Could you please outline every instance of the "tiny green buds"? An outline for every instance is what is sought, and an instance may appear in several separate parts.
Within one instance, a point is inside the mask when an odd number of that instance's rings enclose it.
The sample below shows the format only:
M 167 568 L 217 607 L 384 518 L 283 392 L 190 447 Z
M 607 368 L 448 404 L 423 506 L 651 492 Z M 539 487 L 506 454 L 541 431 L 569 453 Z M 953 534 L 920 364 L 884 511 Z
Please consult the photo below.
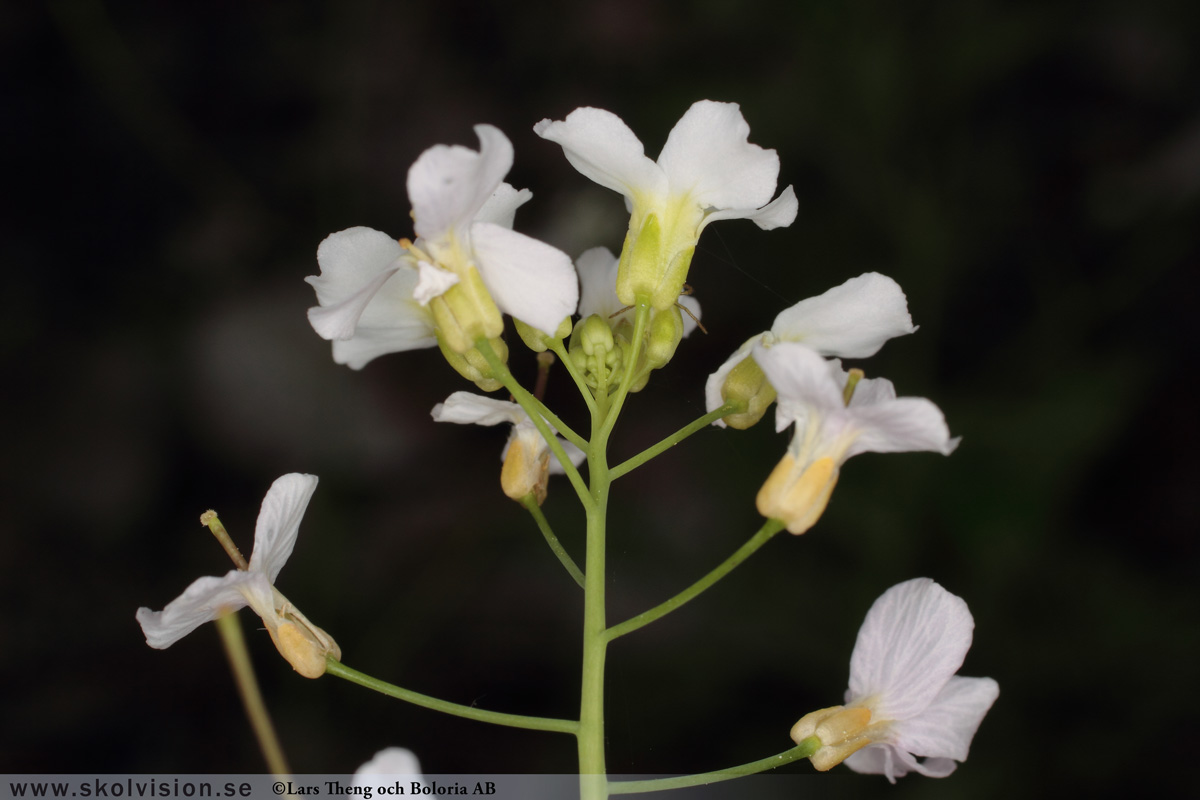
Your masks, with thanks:
M 550 336 L 516 318 L 513 318 L 514 326 L 518 334 L 529 349 L 536 353 L 541 353 L 546 351 L 552 342 L 560 341 L 570 335 L 572 331 L 572 324 L 570 316 L 564 318 L 562 322 L 557 329 L 554 336 Z
M 742 410 L 722 418 L 723 422 L 730 427 L 741 430 L 746 429 L 758 423 L 776 398 L 776 392 L 755 360 L 751 355 L 739 362 L 729 373 L 721 389 L 721 395 L 724 402 L 739 406 Z
M 598 315 L 594 314 L 577 324 L 569 346 L 569 354 L 577 369 L 583 373 L 585 382 L 593 389 L 614 385 L 619 379 L 627 344 L 624 340 L 615 338 L 607 320 Z
M 645 365 L 652 369 L 658 369 L 666 365 L 673 356 L 683 336 L 683 324 L 680 308 L 673 304 L 670 308 L 653 313 L 643 354 Z

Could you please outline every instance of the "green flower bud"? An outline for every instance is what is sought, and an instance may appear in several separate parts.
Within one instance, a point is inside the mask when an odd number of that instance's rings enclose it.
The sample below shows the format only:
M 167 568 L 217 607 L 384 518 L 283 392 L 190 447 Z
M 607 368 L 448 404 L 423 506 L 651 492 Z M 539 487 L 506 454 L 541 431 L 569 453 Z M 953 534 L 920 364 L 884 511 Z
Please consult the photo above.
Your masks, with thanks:
M 572 324 L 569 316 L 564 318 L 552 337 L 514 317 L 513 322 L 518 334 L 529 349 L 536 353 L 545 352 L 551 342 L 561 340 L 572 333 Z
M 722 397 L 726 403 L 733 403 L 743 409 L 722 418 L 726 425 L 736 429 L 746 429 L 757 423 L 765 414 L 770 405 L 776 398 L 776 392 L 767 379 L 761 368 L 752 356 L 747 356 L 730 371 L 722 388 Z
M 675 305 L 667 309 L 654 312 L 649 328 L 644 353 L 645 364 L 652 369 L 658 369 L 666 365 L 673 356 L 683 336 L 683 324 L 680 309 Z
M 437 341 L 439 348 L 448 362 L 459 374 L 475 383 L 480 390 L 487 392 L 495 391 L 503 386 L 503 382 L 495 377 L 487 361 L 479 350 L 473 346 L 465 352 L 459 353 L 450 348 L 442 336 L 440 329 Z M 504 340 L 497 336 L 489 339 L 489 343 L 501 362 L 507 363 L 508 349 Z
M 569 353 L 575 366 L 584 376 L 585 382 L 594 389 L 611 385 L 617 383 L 620 378 L 620 370 L 628 346 L 615 339 L 607 321 L 601 316 L 594 314 L 577 324 L 569 345 Z

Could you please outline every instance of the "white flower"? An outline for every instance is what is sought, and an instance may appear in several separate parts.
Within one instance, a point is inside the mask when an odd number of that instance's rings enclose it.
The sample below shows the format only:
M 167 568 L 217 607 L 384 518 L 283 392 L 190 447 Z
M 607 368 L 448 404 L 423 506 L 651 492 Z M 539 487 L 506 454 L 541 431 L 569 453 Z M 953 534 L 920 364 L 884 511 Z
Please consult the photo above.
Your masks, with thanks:
M 561 121 L 542 120 L 533 128 L 538 135 L 561 145 L 570 163 L 588 178 L 625 196 L 632 213 L 617 282 L 617 295 L 625 306 L 647 301 L 660 311 L 674 305 L 685 281 L 694 249 L 703 228 L 715 220 L 747 218 L 766 230 L 791 224 L 797 213 L 797 201 L 790 185 L 772 202 L 780 166 L 777 153 L 748 143 L 749 128 L 736 104 L 701 101 L 693 104 L 672 130 L 656 163 L 645 155 L 643 145 L 621 119 L 610 112 L 593 108 L 578 108 Z
M 359 226 L 330 235 L 317 250 L 321 274 L 306 279 L 316 290 L 319 306 L 309 309 L 309 321 L 320 336 L 334 341 L 334 360 L 357 369 L 381 354 L 432 346 L 440 335 L 455 352 L 466 352 L 479 337 L 494 338 L 502 331 L 501 311 L 549 334 L 574 312 L 579 291 L 569 257 L 551 246 L 511 230 L 515 210 L 532 195 L 502 182 L 514 159 L 511 143 L 497 128 L 481 124 L 474 129 L 482 144 L 478 152 L 459 146 L 438 145 L 422 153 L 408 173 L 408 189 L 417 240 L 397 242 L 377 231 Z
M 501 482 L 507 496 L 518 501 L 533 493 L 540 505 L 545 499 L 549 474 L 563 474 L 563 467 L 551 454 L 548 445 L 529 416 L 518 404 L 458 390 L 431 411 L 434 421 L 491 426 L 508 422 L 514 427 L 502 453 L 503 464 Z M 583 451 L 560 437 L 559 441 L 573 464 L 577 466 L 587 457 Z
M 821 295 L 803 300 L 777 315 L 770 329 L 747 340 L 706 382 L 706 406 L 710 413 L 724 404 L 722 390 L 729 375 L 759 345 L 769 347 L 781 342 L 800 342 L 824 356 L 862 358 L 874 355 L 888 339 L 911 333 L 917 329 L 912 323 L 904 293 L 895 281 L 878 273 L 866 273 L 829 290 Z M 718 419 L 714 424 L 724 427 L 724 423 Z
M 968 678 L 955 675 L 972 643 L 974 622 L 965 602 L 926 577 L 895 585 L 872 605 L 859 632 L 851 660 L 849 685 L 844 705 L 813 712 L 798 721 L 791 734 L 797 744 L 815 735 L 823 745 L 811 758 L 818 770 L 827 769 L 843 761 L 857 772 L 885 775 L 891 782 L 913 770 L 929 777 L 948 776 L 968 755 L 971 740 L 999 693 L 997 682 L 989 678 Z
M 426 785 L 419 761 L 413 752 L 405 748 L 389 747 L 376 753 L 371 759 L 356 770 L 351 785 L 355 787 L 373 787 L 377 785 L 381 776 L 386 776 L 389 781 L 398 781 L 407 792 L 411 782 L 415 782 Z
M 202 577 L 193 582 L 182 594 L 157 613 L 143 606 L 135 614 L 151 647 L 164 650 L 206 622 L 214 620 L 223 614 L 249 606 L 261 617 L 276 647 L 295 669 L 306 677 L 315 678 L 324 673 L 326 654 L 340 660 L 340 649 L 329 635 L 308 621 L 273 585 L 280 570 L 292 552 L 301 520 L 317 484 L 317 476 L 293 473 L 282 476 L 275 481 L 264 499 L 257 522 L 253 549 L 247 570 L 232 570 L 223 577 Z
M 942 411 L 925 398 L 897 398 L 892 383 L 884 379 L 859 380 L 848 403 L 844 395 L 849 378 L 837 361 L 826 361 L 815 351 L 799 343 L 783 342 L 769 348 L 757 344 L 752 355 L 778 394 L 776 424 L 779 431 L 794 423 L 796 429 L 788 451 L 757 495 L 757 506 L 763 516 L 785 520 L 790 533 L 803 533 L 819 519 L 838 478 L 840 466 L 849 458 L 863 452 L 931 451 L 949 455 L 960 441 L 950 438 Z

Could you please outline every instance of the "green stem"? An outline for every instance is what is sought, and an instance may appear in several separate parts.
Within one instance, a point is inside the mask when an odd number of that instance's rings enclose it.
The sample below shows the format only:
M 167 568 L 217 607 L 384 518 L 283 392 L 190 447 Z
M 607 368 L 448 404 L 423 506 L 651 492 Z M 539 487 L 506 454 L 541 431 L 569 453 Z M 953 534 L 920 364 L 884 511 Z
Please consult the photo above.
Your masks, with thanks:
M 489 711 L 446 701 L 402 688 L 367 675 L 351 668 L 332 658 L 327 658 L 326 673 L 339 677 L 394 698 L 444 713 L 483 722 L 517 728 L 574 734 L 578 731 L 579 723 L 572 720 L 526 716 Z
M 575 383 L 580 394 L 587 405 L 590 412 L 595 413 L 596 407 L 592 392 L 586 384 L 571 358 L 563 340 L 554 340 L 548 346 L 550 350 L 556 354 L 565 367 Z
M 731 404 L 727 404 L 703 416 L 639 454 L 634 456 L 610 470 L 610 478 L 614 480 L 629 472 L 682 441 L 688 437 L 732 412 L 736 408 Z
M 488 363 L 494 376 L 499 379 L 530 418 L 541 434 L 549 447 L 559 461 L 585 507 L 590 506 L 592 501 L 589 491 L 578 471 L 567 455 L 561 443 L 540 412 L 545 407 L 516 381 L 504 362 L 500 360 L 486 338 L 480 338 L 476 343 L 476 348 Z
M 720 565 L 686 589 L 663 603 L 607 630 L 607 637 L 609 642 L 651 623 L 682 606 L 720 580 L 784 528 L 784 523 L 776 519 L 769 519 L 752 537 Z
M 583 587 L 585 583 L 584 575 L 575 562 L 565 550 L 554 533 L 539 506 L 536 497 L 531 494 L 521 500 L 522 505 L 531 513 L 544 537 L 553 552 L 578 585 Z
M 582 450 L 586 450 L 588 446 L 588 441 L 578 434 L 549 409 L 542 401 L 531 395 L 532 400 L 537 405 L 539 412 L 562 436 Z
M 629 391 L 635 379 L 635 366 L 639 360 L 651 309 L 649 303 L 642 303 L 637 306 L 631 342 L 633 346 L 630 351 L 630 355 L 617 390 L 611 398 L 600 433 L 606 443 L 611 434 Z
M 268 767 L 272 774 L 280 778 L 290 775 L 290 769 L 258 685 L 237 614 L 233 612 L 222 614 L 216 621 L 243 705 Z
M 722 770 L 670 778 L 629 781 L 615 781 L 609 783 L 609 793 L 614 794 L 624 794 L 660 791 L 708 784 L 756 774 L 782 766 L 812 755 L 816 748 L 810 744 L 809 746 L 798 746 L 777 755 Z

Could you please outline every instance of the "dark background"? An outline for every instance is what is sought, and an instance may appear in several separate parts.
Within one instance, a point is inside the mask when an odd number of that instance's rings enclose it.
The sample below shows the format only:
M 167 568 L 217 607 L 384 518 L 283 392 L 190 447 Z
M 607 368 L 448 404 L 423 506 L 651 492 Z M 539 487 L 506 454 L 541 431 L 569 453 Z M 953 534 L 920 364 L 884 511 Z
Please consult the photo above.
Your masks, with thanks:
M 707 325 L 627 408 L 614 447 L 628 456 L 703 413 L 703 378 L 785 306 L 872 269 L 899 280 L 919 328 L 861 366 L 939 404 L 963 446 L 953 455 L 866 455 L 848 462 L 824 520 L 802 539 L 783 535 L 690 607 L 611 646 L 608 677 L 609 769 L 632 773 L 704 771 L 787 750 L 789 726 L 805 712 L 841 701 L 855 630 L 874 598 L 900 580 L 929 575 L 971 604 L 978 636 L 962 673 L 996 677 L 1002 692 L 957 774 L 949 779 L 845 777 L 850 792 L 903 797 L 1007 796 L 1072 788 L 1091 796 L 1170 787 L 1197 750 L 1197 429 L 1193 366 L 1200 199 L 1200 8 L 1193 3 L 1071 2 L 740 3 L 151 3 L 69 0 L 0 10 L 3 116 L 3 513 L 0 517 L 0 772 L 251 772 L 262 768 L 212 625 L 161 652 L 147 648 L 133 616 L 138 605 L 160 608 L 196 577 L 230 568 L 196 517 L 213 506 L 248 553 L 259 502 L 275 476 L 301 470 L 322 478 L 279 588 L 339 641 L 347 664 L 421 692 L 497 710 L 560 717 L 576 713 L 581 598 L 526 516 L 497 487 L 503 431 L 432 424 L 427 412 L 454 390 L 469 389 L 434 350 L 383 357 L 359 373 L 336 365 L 305 319 L 316 246 L 327 233 L 360 224 L 409 237 L 406 168 L 433 143 L 477 144 L 470 126 L 487 121 L 507 132 L 517 151 L 510 182 L 534 191 L 516 226 L 575 255 L 596 243 L 619 249 L 625 221 L 620 198 L 582 178 L 531 126 L 588 104 L 617 112 L 656 154 L 676 119 L 698 98 L 740 102 L 756 143 L 776 149 L 801 206 L 791 228 L 765 233 L 740 220 L 707 229 L 690 274 Z M 788 441 L 765 424 L 746 432 L 707 430 L 616 484 L 610 536 L 610 618 L 616 622 L 667 598 L 719 562 L 761 524 L 752 498 Z M 445 717 L 331 679 L 303 680 L 255 633 L 251 653 L 294 769 L 305 772 L 351 771 L 384 745 L 412 747 L 427 772 L 572 772 L 574 740 Z M 566 546 L 582 559 L 581 516 L 560 478 L 545 508 Z M 560 371 L 548 399 L 572 420 L 582 409 Z M 513 370 L 531 382 L 533 361 L 511 334 Z

